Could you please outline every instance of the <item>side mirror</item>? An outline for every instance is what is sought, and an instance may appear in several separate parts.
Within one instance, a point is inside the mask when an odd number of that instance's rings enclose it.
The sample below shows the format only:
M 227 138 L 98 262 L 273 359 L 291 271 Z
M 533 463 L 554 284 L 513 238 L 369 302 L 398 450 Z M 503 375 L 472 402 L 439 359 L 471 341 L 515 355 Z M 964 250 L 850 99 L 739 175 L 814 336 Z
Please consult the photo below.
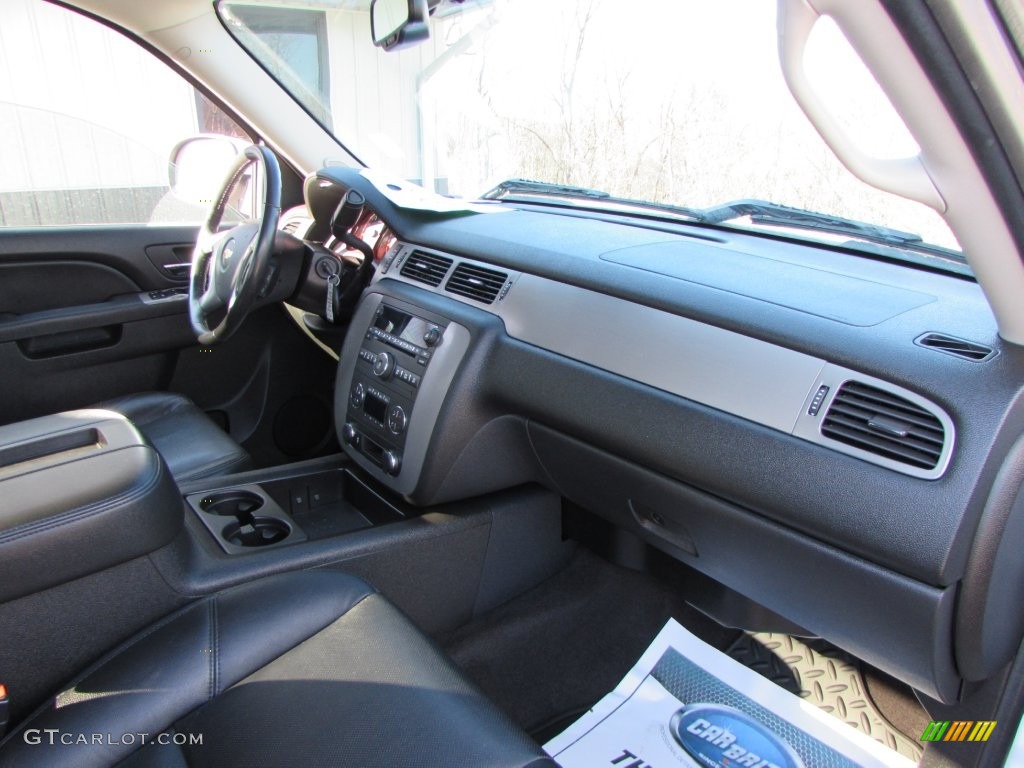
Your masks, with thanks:
M 371 32 L 373 44 L 388 51 L 411 46 L 430 38 L 428 21 L 429 15 L 427 0 L 372 0 L 370 8 L 371 16 Z
M 171 151 L 168 168 L 170 189 L 183 202 L 208 206 L 227 175 L 228 170 L 244 148 L 247 143 L 226 136 L 214 135 L 197 135 L 179 142 Z

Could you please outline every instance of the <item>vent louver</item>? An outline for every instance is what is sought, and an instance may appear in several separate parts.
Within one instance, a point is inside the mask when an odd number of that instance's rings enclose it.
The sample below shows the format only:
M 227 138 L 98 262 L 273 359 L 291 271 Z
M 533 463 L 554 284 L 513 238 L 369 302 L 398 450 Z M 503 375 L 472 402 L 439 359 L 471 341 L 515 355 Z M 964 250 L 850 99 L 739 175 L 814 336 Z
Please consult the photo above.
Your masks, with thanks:
M 300 218 L 293 218 L 283 225 L 282 230 L 296 236 L 301 227 L 305 232 L 305 228 L 309 226 L 307 220 Z
M 451 258 L 416 250 L 407 257 L 399 273 L 404 277 L 435 287 L 439 285 L 453 262 Z
M 849 380 L 840 387 L 821 424 L 821 434 L 832 439 L 891 460 L 923 469 L 934 469 L 938 464 L 944 448 L 945 430 L 941 421 L 931 412 L 904 398 L 879 388 Z
M 916 339 L 915 343 L 923 347 L 935 350 L 974 362 L 984 362 L 995 356 L 996 351 L 992 348 L 982 344 L 939 333 L 928 333 Z
M 445 285 L 445 290 L 486 304 L 491 304 L 498 296 L 508 277 L 507 273 L 488 269 L 464 262 L 459 264 Z

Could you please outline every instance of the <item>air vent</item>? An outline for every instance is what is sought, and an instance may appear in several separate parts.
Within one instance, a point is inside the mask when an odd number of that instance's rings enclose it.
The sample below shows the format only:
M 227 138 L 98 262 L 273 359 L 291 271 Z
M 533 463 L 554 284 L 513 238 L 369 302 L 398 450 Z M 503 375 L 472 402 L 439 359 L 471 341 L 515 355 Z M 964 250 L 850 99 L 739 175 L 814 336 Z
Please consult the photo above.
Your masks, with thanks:
M 916 345 L 935 350 L 974 362 L 985 362 L 996 355 L 996 351 L 992 348 L 982 344 L 939 333 L 927 333 L 915 340 Z
M 491 270 L 464 262 L 459 264 L 445 286 L 445 290 L 486 304 L 491 304 L 498 296 L 508 278 L 507 273 Z
M 944 426 L 935 415 L 909 400 L 879 388 L 849 380 L 840 387 L 822 422 L 821 433 L 826 437 L 897 462 L 923 469 L 934 469 L 938 464 L 943 451 L 945 436 Z
M 301 228 L 305 232 L 308 227 L 308 220 L 301 218 L 292 218 L 282 226 L 283 231 L 293 235 L 300 236 L 297 234 Z
M 435 287 L 441 283 L 452 263 L 452 259 L 438 255 L 416 250 L 407 257 L 400 272 L 402 276 Z

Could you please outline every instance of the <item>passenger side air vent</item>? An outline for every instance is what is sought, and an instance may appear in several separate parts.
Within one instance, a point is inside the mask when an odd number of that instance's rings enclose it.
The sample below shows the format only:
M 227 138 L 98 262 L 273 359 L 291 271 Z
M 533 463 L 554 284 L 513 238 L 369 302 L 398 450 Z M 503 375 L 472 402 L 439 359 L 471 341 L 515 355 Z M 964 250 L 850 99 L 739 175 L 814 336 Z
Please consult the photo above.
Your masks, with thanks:
M 498 296 L 508 278 L 508 273 L 488 269 L 468 263 L 462 262 L 457 267 L 445 285 L 445 290 L 486 304 L 491 304 Z
M 974 362 L 985 362 L 996 355 L 996 351 L 992 348 L 982 344 L 938 333 L 927 333 L 915 340 L 916 345 L 935 350 Z
M 934 469 L 939 463 L 944 448 L 945 432 L 943 424 L 935 415 L 915 403 L 885 390 L 853 381 L 848 381 L 840 387 L 821 424 L 821 435 L 897 462 L 923 469 Z
M 414 250 L 406 259 L 400 271 L 400 275 L 419 282 L 435 287 L 439 285 L 454 261 L 450 258 L 417 250 Z

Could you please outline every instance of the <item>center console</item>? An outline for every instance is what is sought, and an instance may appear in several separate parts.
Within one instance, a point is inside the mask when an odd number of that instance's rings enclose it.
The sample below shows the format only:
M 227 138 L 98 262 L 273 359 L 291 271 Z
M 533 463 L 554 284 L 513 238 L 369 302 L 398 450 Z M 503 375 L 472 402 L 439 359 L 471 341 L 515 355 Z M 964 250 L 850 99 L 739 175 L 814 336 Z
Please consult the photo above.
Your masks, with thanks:
M 402 505 L 385 498 L 348 467 L 303 469 L 285 467 L 274 471 L 256 471 L 260 478 L 185 494 L 185 501 L 222 550 L 229 555 L 252 553 L 309 541 L 317 541 L 404 519 L 409 515 Z M 265 477 L 282 471 L 282 476 Z
M 443 316 L 392 297 L 370 292 L 362 301 L 349 328 L 339 369 L 335 406 L 339 435 L 349 454 L 358 465 L 399 493 L 408 494 L 416 487 L 434 428 L 445 396 L 469 344 L 470 334 L 465 327 Z
M 405 498 L 417 487 L 444 400 L 469 346 L 470 333 L 462 323 L 392 295 L 372 291 L 364 296 L 349 326 L 340 361 L 335 391 L 335 417 L 338 434 L 348 456 L 339 468 L 279 473 L 253 472 L 221 486 L 192 484 L 184 494 L 188 506 L 222 551 L 229 555 L 248 554 L 331 538 L 407 518 L 412 514 Z
M 123 416 L 106 410 L 79 410 L 43 417 L 0 427 L 0 566 L 0 603 L 94 574 L 123 562 L 149 554 L 171 541 L 181 528 L 181 505 L 176 486 L 158 454 Z

